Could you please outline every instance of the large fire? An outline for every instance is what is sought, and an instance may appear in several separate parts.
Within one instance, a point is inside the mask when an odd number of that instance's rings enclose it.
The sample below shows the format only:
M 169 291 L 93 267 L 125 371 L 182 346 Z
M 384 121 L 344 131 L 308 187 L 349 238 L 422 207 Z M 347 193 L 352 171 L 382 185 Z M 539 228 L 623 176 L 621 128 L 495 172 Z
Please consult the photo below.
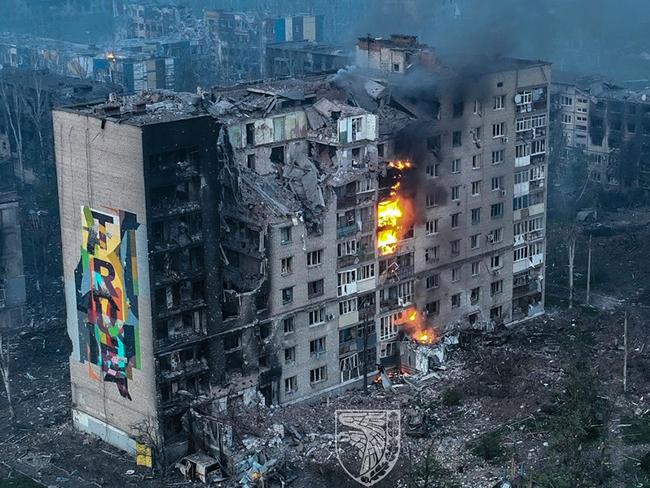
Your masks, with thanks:
M 412 168 L 412 162 L 399 160 L 389 162 L 389 167 L 400 171 L 397 182 L 391 187 L 390 196 L 378 203 L 378 221 L 377 246 L 381 256 L 393 254 L 397 251 L 398 243 L 403 237 L 412 222 L 412 216 L 413 214 L 410 201 L 399 193 L 400 185 L 399 178 L 401 171 Z
M 409 308 L 404 313 L 404 318 L 400 325 L 408 336 L 419 344 L 432 344 L 439 341 L 438 336 L 434 328 L 427 324 L 426 318 L 414 308 Z

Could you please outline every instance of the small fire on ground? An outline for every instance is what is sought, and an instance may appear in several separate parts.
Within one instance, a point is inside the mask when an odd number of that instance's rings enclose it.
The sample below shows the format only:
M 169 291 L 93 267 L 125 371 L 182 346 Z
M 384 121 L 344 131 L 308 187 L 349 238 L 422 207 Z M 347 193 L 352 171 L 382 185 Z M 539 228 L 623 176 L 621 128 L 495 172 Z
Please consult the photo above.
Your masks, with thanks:
M 399 171 L 398 177 L 396 183 L 391 187 L 391 191 L 389 197 L 379 202 L 377 211 L 378 219 L 377 247 L 381 256 L 393 254 L 397 251 L 399 241 L 403 238 L 413 221 L 413 215 L 412 202 L 402 194 L 400 192 L 400 179 L 403 171 L 414 167 L 410 161 L 397 160 L 389 163 L 389 167 Z

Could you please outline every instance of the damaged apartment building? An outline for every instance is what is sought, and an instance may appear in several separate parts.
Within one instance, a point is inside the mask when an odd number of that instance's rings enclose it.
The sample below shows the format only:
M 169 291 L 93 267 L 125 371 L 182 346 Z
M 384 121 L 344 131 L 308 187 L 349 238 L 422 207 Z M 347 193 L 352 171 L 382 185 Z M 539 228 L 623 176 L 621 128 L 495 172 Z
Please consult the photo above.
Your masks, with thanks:
M 448 333 L 464 327 L 489 327 L 535 315 L 543 310 L 545 199 L 545 144 L 550 66 L 539 61 L 502 60 L 460 80 L 449 68 L 427 72 L 430 85 L 419 87 L 405 78 L 396 84 L 354 69 L 332 76 L 243 85 L 194 94 L 151 92 L 54 111 L 54 119 L 69 334 L 73 344 L 71 366 L 74 425 L 135 453 L 145 425 L 160 429 L 171 461 L 189 451 L 205 451 L 222 460 L 233 425 L 223 413 L 237 403 L 290 404 L 360 385 L 365 375 L 375 375 L 379 366 L 427 373 Z
M 564 138 L 562 145 L 561 169 L 577 157 L 586 159 L 589 166 L 589 180 L 607 187 L 629 187 L 650 190 L 650 92 L 646 90 L 633 90 L 611 82 L 597 76 L 578 75 L 560 72 L 553 80 L 553 102 L 552 107 L 553 119 L 560 128 L 559 132 Z

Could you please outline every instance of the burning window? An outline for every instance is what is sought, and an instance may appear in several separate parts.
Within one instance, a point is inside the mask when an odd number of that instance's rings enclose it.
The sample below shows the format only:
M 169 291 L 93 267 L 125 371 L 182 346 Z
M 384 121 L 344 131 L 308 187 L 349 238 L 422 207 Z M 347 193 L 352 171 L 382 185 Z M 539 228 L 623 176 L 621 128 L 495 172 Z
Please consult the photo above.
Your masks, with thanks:
M 397 182 L 392 185 L 389 197 L 379 202 L 377 209 L 377 246 L 381 256 L 393 254 L 397 251 L 399 241 L 408 237 L 408 234 L 412 227 L 412 220 L 414 213 L 409 199 L 404 195 L 400 193 L 400 182 L 401 172 L 412 167 L 410 161 L 396 161 L 389 163 L 389 168 L 398 172 Z

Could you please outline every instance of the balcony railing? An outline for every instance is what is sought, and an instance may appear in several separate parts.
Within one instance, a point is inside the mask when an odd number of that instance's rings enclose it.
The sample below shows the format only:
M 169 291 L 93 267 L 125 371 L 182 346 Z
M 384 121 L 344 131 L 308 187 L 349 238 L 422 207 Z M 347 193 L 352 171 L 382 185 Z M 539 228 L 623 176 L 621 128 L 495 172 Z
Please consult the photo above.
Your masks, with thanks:
M 356 234 L 359 230 L 359 225 L 355 222 L 344 226 L 337 227 L 337 237 L 340 238 L 352 236 Z

